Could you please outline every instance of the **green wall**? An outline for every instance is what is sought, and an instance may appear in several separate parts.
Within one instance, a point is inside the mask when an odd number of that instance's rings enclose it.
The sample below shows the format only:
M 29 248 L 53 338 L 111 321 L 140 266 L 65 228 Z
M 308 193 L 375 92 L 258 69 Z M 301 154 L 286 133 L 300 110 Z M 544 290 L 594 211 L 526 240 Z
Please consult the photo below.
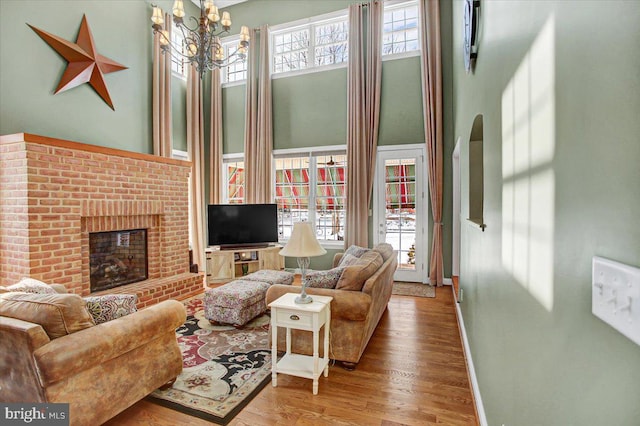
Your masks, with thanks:
M 279 149 L 346 144 L 347 132 L 347 68 L 272 79 L 274 130 L 274 148 Z M 382 62 L 383 67 L 379 145 L 396 145 L 422 143 L 424 139 L 420 74 L 420 62 L 418 56 Z M 229 8 L 235 26 L 246 25 L 254 27 L 265 24 L 275 25 L 348 8 L 349 1 L 267 1 L 253 0 Z M 224 153 L 238 153 L 243 151 L 244 129 L 244 85 L 223 88 Z M 445 76 L 444 128 L 445 152 L 453 152 L 451 92 L 451 52 L 443 52 L 443 68 Z M 443 214 L 445 226 L 444 248 L 445 276 L 450 276 L 451 267 L 451 177 L 450 170 L 445 170 L 445 193 Z M 443 45 L 450 45 L 451 5 L 444 1 L 442 7 Z M 331 250 L 326 256 L 312 259 L 311 267 L 317 269 L 327 269 L 336 250 Z M 429 226 L 431 234 L 431 220 Z
M 145 153 L 152 153 L 151 77 L 152 55 L 151 7 L 149 1 L 137 0 L 86 1 L 2 0 L 0 4 L 0 134 L 24 132 Z M 28 27 L 28 23 L 74 43 L 84 13 L 85 13 L 99 53 L 125 65 L 129 69 L 105 75 L 105 81 L 115 107 L 114 112 L 89 85 L 85 84 L 56 95 L 52 94 L 66 67 L 66 61 Z M 186 149 L 184 109 L 184 90 L 179 89 L 180 81 L 174 77 L 174 146 L 179 149 Z M 168 10 L 173 1 L 162 0 L 155 2 Z M 194 10 L 191 5 L 185 2 L 187 10 Z
M 453 9 L 454 136 L 461 138 L 463 217 L 468 217 L 467 176 L 468 140 L 475 115 L 484 114 L 484 231 L 462 222 L 460 283 L 465 295 L 461 306 L 488 425 L 637 425 L 640 417 L 640 347 L 591 314 L 591 260 L 596 255 L 640 267 L 640 228 L 636 223 L 640 213 L 640 145 L 637 140 L 640 133 L 640 2 L 631 1 L 584 2 L 482 1 L 478 62 L 473 74 L 465 74 L 462 58 L 463 3 L 457 0 Z

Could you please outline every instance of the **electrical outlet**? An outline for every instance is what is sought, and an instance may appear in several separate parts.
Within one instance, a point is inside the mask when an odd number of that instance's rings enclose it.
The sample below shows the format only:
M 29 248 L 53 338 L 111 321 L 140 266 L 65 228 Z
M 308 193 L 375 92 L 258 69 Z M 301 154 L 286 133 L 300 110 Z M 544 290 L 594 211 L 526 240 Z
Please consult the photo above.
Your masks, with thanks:
M 592 263 L 592 313 L 640 346 L 640 268 L 627 265 L 607 259 L 594 256 Z
M 459 288 L 458 301 L 458 303 L 462 303 L 463 299 L 463 289 L 461 288 Z

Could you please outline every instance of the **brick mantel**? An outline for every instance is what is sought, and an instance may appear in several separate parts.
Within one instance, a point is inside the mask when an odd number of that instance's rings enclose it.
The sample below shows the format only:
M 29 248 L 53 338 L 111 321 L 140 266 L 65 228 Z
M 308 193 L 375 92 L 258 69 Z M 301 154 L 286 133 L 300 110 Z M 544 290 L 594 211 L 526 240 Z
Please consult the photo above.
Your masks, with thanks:
M 149 261 L 149 280 L 125 286 L 113 292 L 137 292 L 144 305 L 168 298 L 175 298 L 199 291 L 202 287 L 203 275 L 189 273 L 188 238 L 188 182 L 191 162 L 20 133 L 0 137 L 0 285 L 9 285 L 28 275 L 46 282 L 63 284 L 71 291 L 84 296 L 89 294 L 88 236 L 90 232 L 143 228 L 148 229 Z

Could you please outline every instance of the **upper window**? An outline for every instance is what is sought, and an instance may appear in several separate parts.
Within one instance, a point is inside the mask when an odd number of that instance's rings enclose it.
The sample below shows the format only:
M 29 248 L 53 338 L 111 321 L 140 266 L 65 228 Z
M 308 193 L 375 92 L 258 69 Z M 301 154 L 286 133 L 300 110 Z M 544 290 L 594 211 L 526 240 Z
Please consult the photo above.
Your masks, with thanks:
M 311 18 L 303 24 L 286 24 L 271 31 L 272 73 L 275 74 L 310 69 L 337 64 L 346 63 L 348 59 L 348 17 L 343 11 L 340 15 L 329 18 Z
M 223 181 L 225 184 L 223 190 L 223 197 L 225 201 L 230 204 L 240 204 L 244 203 L 244 163 L 242 158 L 225 158 L 223 161 Z
M 183 57 L 179 54 L 170 54 L 172 63 L 171 66 L 174 73 L 178 74 L 181 78 L 186 78 L 188 61 Z M 172 23 L 171 38 L 171 42 L 173 46 L 180 46 L 181 50 L 180 53 L 185 53 L 185 46 L 183 33 L 179 29 L 174 23 Z
M 221 69 L 221 83 L 230 83 L 246 81 L 247 75 L 247 59 L 241 60 L 235 57 L 229 65 Z M 225 57 L 229 57 L 235 53 L 238 49 L 239 37 L 231 37 L 222 40 L 222 44 Z
M 383 55 L 393 55 L 420 50 L 419 33 L 418 6 L 417 1 L 413 0 L 408 2 L 385 4 L 384 9 L 383 32 Z

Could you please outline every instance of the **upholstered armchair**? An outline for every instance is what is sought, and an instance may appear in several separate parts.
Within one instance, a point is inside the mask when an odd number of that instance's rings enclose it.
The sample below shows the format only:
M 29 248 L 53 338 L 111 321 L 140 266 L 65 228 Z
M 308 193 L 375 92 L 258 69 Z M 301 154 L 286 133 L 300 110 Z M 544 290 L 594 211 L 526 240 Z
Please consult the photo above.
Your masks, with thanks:
M 177 376 L 182 371 L 182 356 L 176 340 L 175 329 L 185 322 L 185 308 L 180 302 L 169 300 L 137 312 L 96 325 L 80 296 L 62 293 L 48 294 L 35 294 L 0 291 L 0 402 L 57 402 L 70 404 L 70 425 L 97 425 L 103 423 Z

